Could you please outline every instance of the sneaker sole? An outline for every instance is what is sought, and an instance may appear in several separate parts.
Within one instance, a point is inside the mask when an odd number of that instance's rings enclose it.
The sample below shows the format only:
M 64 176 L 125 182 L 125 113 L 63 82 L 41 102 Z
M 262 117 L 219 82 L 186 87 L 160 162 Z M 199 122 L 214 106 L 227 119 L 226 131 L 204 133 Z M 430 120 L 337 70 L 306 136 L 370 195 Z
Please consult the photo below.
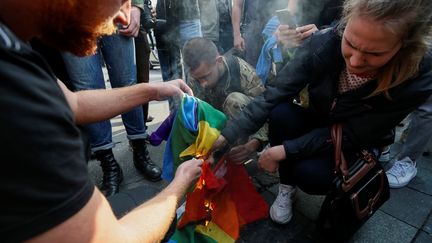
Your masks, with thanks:
M 288 219 L 281 222 L 278 221 L 274 219 L 273 212 L 272 208 L 270 208 L 270 213 L 269 211 L 270 217 L 270 218 L 274 223 L 281 224 L 286 224 L 290 222 L 292 218 L 292 214 L 289 218 L 288 216 Z
M 416 170 L 413 176 L 410 180 L 405 183 L 401 184 L 393 184 L 389 183 L 389 187 L 393 189 L 399 189 L 406 186 L 407 185 L 414 179 L 417 173 L 417 170 Z

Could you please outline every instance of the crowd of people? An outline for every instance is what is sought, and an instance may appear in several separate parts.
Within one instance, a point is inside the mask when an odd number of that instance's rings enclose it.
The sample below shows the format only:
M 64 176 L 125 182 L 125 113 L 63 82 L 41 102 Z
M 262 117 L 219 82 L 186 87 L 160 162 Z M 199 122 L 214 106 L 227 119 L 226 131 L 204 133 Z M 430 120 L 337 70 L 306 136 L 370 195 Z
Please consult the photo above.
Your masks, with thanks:
M 279 192 L 270 209 L 270 218 L 276 223 L 287 224 L 293 216 L 292 204 L 297 188 L 309 194 L 326 195 L 334 179 L 334 147 L 331 142 L 330 127 L 339 122 L 343 127 L 343 149 L 347 158 L 354 158 L 360 149 L 369 149 L 383 160 L 394 140 L 394 128 L 409 114 L 411 121 L 402 153 L 387 173 L 391 188 L 404 187 L 417 174 L 416 161 L 425 150 L 428 143 L 431 124 L 432 66 L 432 2 L 423 0 L 350 0 L 340 1 L 275 0 L 269 1 L 247 0 L 158 0 L 153 17 L 149 0 L 74 0 L 66 1 L 44 0 L 2 0 L 0 4 L 0 130 L 3 135 L 0 145 L 4 166 L 0 173 L 0 192 L 5 195 L 0 204 L 0 242 L 89 242 L 157 242 L 163 240 L 174 219 L 179 202 L 201 174 L 202 159 L 188 160 L 179 166 L 171 183 L 154 197 L 118 213 L 114 200 L 123 179 L 122 168 L 114 156 L 110 118 L 121 114 L 133 154 L 133 165 L 149 181 L 161 180 L 161 170 L 152 160 L 146 146 L 148 109 L 145 105 L 152 100 L 170 100 L 170 110 L 174 113 L 179 99 L 185 93 L 198 97 L 227 114 L 229 121 L 211 150 L 227 149 L 227 159 L 234 163 L 243 163 L 260 150 L 257 166 L 267 172 L 279 172 Z M 154 30 L 164 83 L 149 83 L 149 45 L 146 34 Z M 101 164 L 103 176 L 100 186 L 93 183 L 86 169 L 90 151 Z M 288 9 L 294 17 L 295 24 L 284 22 L 274 14 L 281 9 Z M 102 69 L 103 64 L 107 68 L 112 89 L 106 89 Z

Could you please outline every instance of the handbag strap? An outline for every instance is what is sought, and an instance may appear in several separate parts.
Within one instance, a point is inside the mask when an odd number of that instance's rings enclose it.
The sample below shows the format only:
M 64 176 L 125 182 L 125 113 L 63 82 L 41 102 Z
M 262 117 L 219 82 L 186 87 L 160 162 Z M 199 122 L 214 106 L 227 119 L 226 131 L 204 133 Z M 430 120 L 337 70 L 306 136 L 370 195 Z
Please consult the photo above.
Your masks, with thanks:
M 345 177 L 349 176 L 349 173 L 347 163 L 344 156 L 342 149 L 342 124 L 338 123 L 337 123 L 332 126 L 331 131 L 331 136 L 333 144 L 335 148 L 335 173 L 340 172 L 343 177 Z

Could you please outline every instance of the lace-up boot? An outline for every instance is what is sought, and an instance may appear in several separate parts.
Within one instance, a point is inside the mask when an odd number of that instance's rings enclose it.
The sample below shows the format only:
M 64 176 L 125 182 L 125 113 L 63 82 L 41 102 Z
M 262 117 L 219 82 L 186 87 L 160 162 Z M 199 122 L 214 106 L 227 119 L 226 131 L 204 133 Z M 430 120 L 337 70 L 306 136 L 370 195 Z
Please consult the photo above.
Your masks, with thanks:
M 149 155 L 149 153 L 147 149 L 146 143 L 144 139 L 138 139 L 134 140 L 130 140 L 130 144 L 132 148 L 133 152 L 133 159 L 135 168 L 139 171 L 148 179 L 152 181 L 157 181 L 161 180 L 161 169 L 155 164 L 154 164 Z
M 123 179 L 123 174 L 121 168 L 115 159 L 113 154 L 112 149 L 108 149 L 104 150 L 101 150 L 94 153 L 97 160 L 100 161 L 101 167 L 102 167 L 103 175 L 101 186 L 101 190 L 103 194 L 107 197 L 119 192 L 119 186 Z

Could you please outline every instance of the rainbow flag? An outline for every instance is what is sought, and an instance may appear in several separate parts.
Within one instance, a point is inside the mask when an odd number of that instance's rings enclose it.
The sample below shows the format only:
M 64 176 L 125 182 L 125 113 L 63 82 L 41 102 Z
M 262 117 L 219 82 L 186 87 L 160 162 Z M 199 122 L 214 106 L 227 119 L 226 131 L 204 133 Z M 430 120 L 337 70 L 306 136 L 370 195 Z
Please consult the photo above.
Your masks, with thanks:
M 196 98 L 185 94 L 178 109 L 172 125 L 171 133 L 168 138 L 164 154 L 163 169 L 162 178 L 168 181 L 173 179 L 175 170 L 179 164 L 196 156 L 207 155 L 213 143 L 220 134 L 220 130 L 224 127 L 227 120 L 225 115 L 207 103 Z
M 187 194 L 185 210 L 178 223 L 178 227 L 170 241 L 171 243 L 196 242 L 235 242 L 239 237 L 241 227 L 248 223 L 268 217 L 268 205 L 262 197 L 256 190 L 250 179 L 248 174 L 243 165 L 238 165 L 227 162 L 223 157 L 214 168 L 206 161 L 202 167 L 203 172 L 193 191 Z M 207 155 L 213 143 L 219 135 L 226 122 L 226 116 L 205 102 L 193 97 L 185 95 L 175 117 L 165 150 L 164 165 L 165 178 L 172 178 L 175 168 L 182 162 L 195 156 Z

